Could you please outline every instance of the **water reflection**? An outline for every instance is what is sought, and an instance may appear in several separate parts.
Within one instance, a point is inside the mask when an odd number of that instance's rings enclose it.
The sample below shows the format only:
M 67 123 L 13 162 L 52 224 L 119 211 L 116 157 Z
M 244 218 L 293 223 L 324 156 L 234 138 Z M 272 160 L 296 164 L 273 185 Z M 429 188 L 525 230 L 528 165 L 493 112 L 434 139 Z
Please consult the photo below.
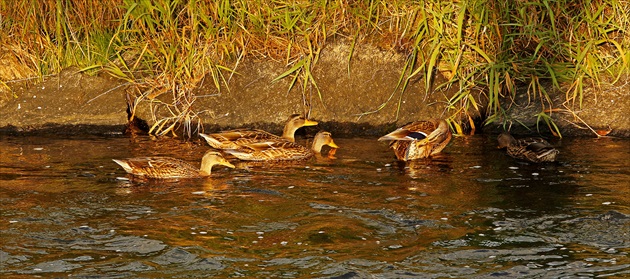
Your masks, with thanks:
M 218 168 L 210 178 L 164 183 L 130 181 L 110 159 L 143 156 L 171 156 L 197 163 L 208 147 L 200 143 L 183 143 L 176 140 L 158 141 L 148 138 L 69 138 L 5 137 L 0 142 L 0 260 L 2 277 L 36 274 L 50 276 L 158 277 L 181 276 L 288 277 L 431 277 L 522 276 L 545 277 L 614 275 L 621 276 L 630 272 L 630 260 L 627 255 L 630 244 L 629 168 L 630 141 L 617 139 L 566 139 L 558 144 L 562 152 L 558 163 L 539 165 L 515 161 L 497 148 L 494 137 L 475 136 L 454 139 L 441 155 L 431 160 L 404 163 L 396 161 L 387 146 L 372 139 L 336 139 L 341 148 L 333 156 L 293 165 L 276 166 L 242 165 L 236 169 Z

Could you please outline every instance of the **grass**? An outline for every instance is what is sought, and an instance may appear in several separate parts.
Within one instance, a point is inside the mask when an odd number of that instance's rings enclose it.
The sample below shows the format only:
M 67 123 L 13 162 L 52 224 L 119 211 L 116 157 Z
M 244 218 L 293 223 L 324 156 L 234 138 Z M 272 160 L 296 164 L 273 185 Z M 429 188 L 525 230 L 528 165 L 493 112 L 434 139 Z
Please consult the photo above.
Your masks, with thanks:
M 218 91 L 226 89 L 228 76 L 234 74 L 234 65 L 245 58 L 260 57 L 284 62 L 288 69 L 274 80 L 290 80 L 287 90 L 298 89 L 306 96 L 312 89 L 322 96 L 313 74 L 323 48 L 332 40 L 345 39 L 351 42 L 351 52 L 347 59 L 349 76 L 353 52 L 365 43 L 408 55 L 401 71 L 398 84 L 384 104 L 367 113 L 374 113 L 393 103 L 399 107 L 410 83 L 420 79 L 426 89 L 425 98 L 440 88 L 453 87 L 459 91 L 451 96 L 445 96 L 445 112 L 457 133 L 464 133 L 464 127 L 475 130 L 474 118 L 481 114 L 486 123 L 506 123 L 515 98 L 521 93 L 541 104 L 539 113 L 531 116 L 558 136 L 562 133 L 553 121 L 553 112 L 579 109 L 583 106 L 585 97 L 583 84 L 601 85 L 600 75 L 608 75 L 617 80 L 630 72 L 630 3 L 626 0 L 582 0 L 495 1 L 487 0 L 451 1 L 432 0 L 421 2 L 414 1 L 276 0 L 219 0 L 215 1 L 181 0 L 132 1 L 128 0 L 24 0 L 0 2 L 0 44 L 15 49 L 14 53 L 41 77 L 57 73 L 64 68 L 76 66 L 89 73 L 103 71 L 126 81 L 136 89 L 137 97 L 150 102 L 155 110 L 168 111 L 170 116 L 153 120 L 152 132 L 159 135 L 173 133 L 181 124 L 188 136 L 201 126 L 199 116 L 210 112 L 196 110 L 193 90 L 208 76 Z M 553 103 L 549 90 L 561 90 L 566 93 L 562 104 Z M 159 101 L 157 97 L 165 94 L 167 101 Z M 438 73 L 446 77 L 446 81 L 437 78 Z M 526 88 L 523 94 L 516 88 Z

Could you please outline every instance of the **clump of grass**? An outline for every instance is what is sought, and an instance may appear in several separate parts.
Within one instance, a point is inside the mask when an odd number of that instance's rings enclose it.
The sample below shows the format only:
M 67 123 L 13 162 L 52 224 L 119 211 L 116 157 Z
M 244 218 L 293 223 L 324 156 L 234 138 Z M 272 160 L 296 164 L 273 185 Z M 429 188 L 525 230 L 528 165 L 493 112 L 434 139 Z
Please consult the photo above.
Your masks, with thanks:
M 59 0 L 53 1 L 4 1 L 0 6 L 2 17 L 0 24 L 1 44 L 10 45 L 35 57 L 30 59 L 22 59 L 41 76 L 56 74 L 64 68 L 75 66 L 81 67 L 110 60 L 109 53 L 104 52 L 116 23 L 110 20 L 119 16 L 121 11 L 117 7 L 117 3 L 105 3 L 96 0 L 68 1 Z
M 196 109 L 193 91 L 208 76 L 219 92 L 227 87 L 226 74 L 233 74 L 238 61 L 247 57 L 262 57 L 284 62 L 288 68 L 274 80 L 290 79 L 288 90 L 299 88 L 305 98 L 314 89 L 321 100 L 322 94 L 313 75 L 322 50 L 330 40 L 347 38 L 352 46 L 347 61 L 349 75 L 353 51 L 365 43 L 407 54 L 407 60 L 400 72 L 398 84 L 386 101 L 370 113 L 376 112 L 393 102 L 400 108 L 403 95 L 409 90 L 409 84 L 418 80 L 424 84 L 426 98 L 444 88 L 457 87 L 459 92 L 444 97 L 446 115 L 457 132 L 464 133 L 464 126 L 475 129 L 473 119 L 481 113 L 488 123 L 507 121 L 515 99 L 520 94 L 541 104 L 539 114 L 532 115 L 557 135 L 562 135 L 553 121 L 553 113 L 559 111 L 547 90 L 565 90 L 564 108 L 581 108 L 585 97 L 583 84 L 601 85 L 600 74 L 613 76 L 617 80 L 629 73 L 630 53 L 630 13 L 627 0 L 555 1 L 495 1 L 481 0 L 459 1 L 399 1 L 289 0 L 268 1 L 226 0 L 213 1 L 177 0 L 136 1 L 126 0 L 29 0 L 0 2 L 0 43 L 20 49 L 17 53 L 25 53 L 23 59 L 41 77 L 59 72 L 63 67 L 78 66 L 85 72 L 105 71 L 126 81 L 136 89 L 138 98 L 151 102 L 155 117 L 152 132 L 159 135 L 173 133 L 182 124 L 187 135 L 200 128 L 200 115 L 212 112 Z M 438 82 L 437 74 L 445 75 L 446 81 Z M 515 88 L 527 88 L 524 94 Z
M 459 92 L 447 100 L 457 128 L 459 121 L 468 119 L 473 126 L 470 111 L 486 111 L 486 123 L 509 121 L 506 111 L 512 109 L 512 104 L 517 94 L 516 87 L 527 88 L 526 93 L 530 100 L 538 99 L 541 105 L 539 114 L 533 115 L 557 136 L 561 136 L 559 128 L 553 121 L 552 114 L 561 104 L 553 103 L 548 90 L 566 90 L 565 102 L 580 108 L 584 97 L 583 84 L 589 82 L 596 86 L 601 86 L 599 76 L 604 73 L 618 78 L 628 73 L 628 48 L 623 46 L 629 43 L 628 31 L 630 26 L 628 3 L 613 0 L 609 1 L 589 1 L 585 3 L 568 1 L 513 1 L 501 2 L 479 1 L 462 1 L 454 10 L 430 9 L 436 13 L 433 30 L 442 30 L 442 26 L 448 26 L 449 30 L 440 33 L 441 49 L 438 57 L 442 69 L 449 73 L 450 79 L 440 86 L 458 85 Z M 433 56 L 417 69 L 424 70 L 425 65 L 434 66 Z M 485 98 L 478 97 L 477 92 L 482 92 Z M 562 84 L 570 84 L 569 89 L 563 88 Z M 427 83 L 430 76 L 427 71 Z M 478 106 L 485 103 L 483 109 Z

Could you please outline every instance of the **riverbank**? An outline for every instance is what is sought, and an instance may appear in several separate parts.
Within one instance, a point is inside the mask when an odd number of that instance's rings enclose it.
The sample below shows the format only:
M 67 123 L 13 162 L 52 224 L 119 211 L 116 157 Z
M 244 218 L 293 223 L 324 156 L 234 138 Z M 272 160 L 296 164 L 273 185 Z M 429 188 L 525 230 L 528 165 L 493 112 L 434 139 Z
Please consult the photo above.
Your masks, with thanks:
M 450 116 L 446 101 L 458 93 L 456 88 L 435 89 L 428 94 L 422 81 L 411 81 L 404 92 L 397 91 L 400 70 L 406 61 L 403 55 L 371 47 L 354 50 L 351 67 L 346 66 L 350 48 L 347 44 L 334 44 L 324 49 L 317 65 L 312 72 L 320 93 L 314 87 L 304 91 L 296 86 L 289 90 L 291 79 L 275 79 L 288 69 L 281 63 L 254 59 L 239 62 L 234 73 L 226 77 L 226 85 L 218 89 L 213 83 L 207 82 L 195 89 L 189 108 L 194 111 L 195 121 L 188 124 L 194 135 L 201 126 L 207 131 L 239 127 L 256 127 L 278 132 L 289 114 L 302 113 L 320 122 L 320 128 L 331 131 L 338 136 L 376 136 L 405 123 L 421 119 Z M 81 73 L 76 69 L 69 68 L 56 75 L 44 78 L 42 82 L 28 81 L 8 83 L 12 90 L 0 93 L 0 133 L 31 133 L 35 132 L 104 134 L 120 132 L 127 121 L 125 97 L 127 93 L 134 95 L 134 86 L 104 73 L 94 76 Z M 610 132 L 609 136 L 630 137 L 630 119 L 627 113 L 630 109 L 630 84 L 627 77 L 613 84 L 603 81 L 600 86 L 584 85 L 583 105 L 567 103 L 565 91 L 549 89 L 550 100 L 543 99 L 555 124 L 563 136 L 595 136 L 595 132 Z M 544 121 L 536 116 L 541 110 L 541 97 L 520 93 L 512 102 L 507 98 L 503 99 L 502 107 L 505 111 L 506 126 L 500 121 L 483 126 L 485 104 L 478 104 L 482 111 L 472 110 L 476 132 L 497 132 L 507 128 L 518 134 L 547 134 L 551 131 Z M 175 93 L 167 92 L 153 98 L 145 97 L 137 103 L 136 115 L 153 125 L 161 119 L 175 118 L 177 112 L 170 111 Z M 184 126 L 182 122 L 175 130 L 181 135 Z M 436 84 L 447 77 L 438 74 Z
M 381 134 L 409 121 L 438 117 L 448 119 L 453 131 L 458 135 L 505 130 L 525 134 L 550 134 L 556 136 L 602 135 L 629 136 L 630 121 L 626 115 L 630 62 L 628 9 L 616 0 L 599 0 L 581 4 L 564 0 L 541 5 L 529 2 L 445 1 L 296 1 L 292 3 L 235 1 L 208 4 L 195 1 L 147 1 L 139 3 L 118 0 L 76 1 L 31 0 L 0 5 L 0 128 L 17 133 L 48 130 L 59 132 L 106 130 L 108 126 L 122 126 L 126 121 L 127 96 L 136 101 L 133 110 L 136 115 L 148 121 L 155 135 L 194 136 L 198 131 L 247 126 L 264 127 L 276 132 L 289 114 L 301 113 L 320 121 L 324 129 L 346 131 L 348 135 Z

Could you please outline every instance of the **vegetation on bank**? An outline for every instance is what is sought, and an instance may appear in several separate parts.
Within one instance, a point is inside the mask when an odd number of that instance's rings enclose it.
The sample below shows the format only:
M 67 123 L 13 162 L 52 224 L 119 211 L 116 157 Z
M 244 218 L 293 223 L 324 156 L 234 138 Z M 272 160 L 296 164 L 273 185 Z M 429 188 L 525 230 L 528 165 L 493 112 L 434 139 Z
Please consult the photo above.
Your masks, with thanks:
M 543 101 L 537 118 L 555 134 L 561 135 L 550 115 L 559 111 L 572 111 L 580 108 L 585 97 L 583 84 L 598 86 L 602 83 L 601 76 L 611 77 L 615 81 L 630 71 L 630 3 L 626 0 L 536 0 L 500 1 L 486 0 L 454 1 L 430 0 L 426 1 L 270 0 L 219 0 L 213 1 L 191 0 L 28 0 L 24 1 L 1 1 L 0 6 L 0 44 L 3 52 L 11 52 L 39 78 L 57 73 L 64 68 L 76 66 L 87 72 L 103 71 L 133 84 L 140 99 L 153 99 L 160 94 L 172 94 L 170 103 L 160 103 L 172 113 L 171 117 L 156 120 L 151 131 L 163 135 L 183 124 L 189 131 L 199 112 L 191 108 L 196 98 L 192 90 L 210 76 L 218 91 L 227 86 L 227 79 L 241 60 L 254 57 L 283 61 L 287 66 L 287 71 L 278 75 L 277 79 L 290 79 L 290 89 L 318 88 L 312 72 L 324 47 L 333 40 L 347 40 L 353 51 L 367 43 L 407 55 L 406 63 L 400 70 L 400 78 L 389 99 L 394 106 L 412 80 L 423 82 L 428 92 L 443 87 L 456 87 L 459 91 L 448 99 L 447 111 L 453 126 L 460 134 L 462 125 L 474 128 L 472 117 L 480 112 L 487 123 L 495 122 L 510 123 L 508 111 L 513 100 L 521 95 Z M 551 101 L 547 84 L 566 93 L 562 104 Z M 447 81 L 435 84 L 437 74 L 445 75 Z

